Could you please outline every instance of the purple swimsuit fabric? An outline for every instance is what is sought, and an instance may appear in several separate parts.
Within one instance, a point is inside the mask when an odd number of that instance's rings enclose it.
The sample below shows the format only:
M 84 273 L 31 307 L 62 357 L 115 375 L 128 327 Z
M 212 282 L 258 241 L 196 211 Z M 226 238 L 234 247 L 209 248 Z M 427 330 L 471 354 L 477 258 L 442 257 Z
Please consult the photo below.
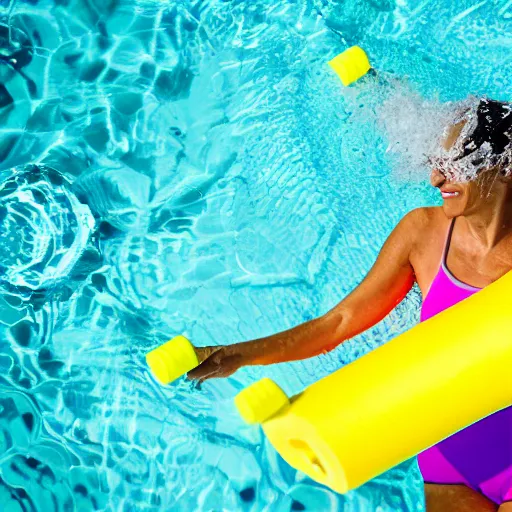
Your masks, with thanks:
M 419 454 L 418 459 L 420 469 L 425 483 L 450 484 L 464 484 L 480 492 L 488 498 L 499 505 L 507 501 L 512 501 L 512 407 L 508 407 L 485 418 L 457 433 Z M 453 225 L 452 221 L 440 268 L 422 305 L 421 322 L 478 292 L 479 288 L 472 287 L 458 280 L 451 274 L 446 265 L 446 257 L 449 247 Z

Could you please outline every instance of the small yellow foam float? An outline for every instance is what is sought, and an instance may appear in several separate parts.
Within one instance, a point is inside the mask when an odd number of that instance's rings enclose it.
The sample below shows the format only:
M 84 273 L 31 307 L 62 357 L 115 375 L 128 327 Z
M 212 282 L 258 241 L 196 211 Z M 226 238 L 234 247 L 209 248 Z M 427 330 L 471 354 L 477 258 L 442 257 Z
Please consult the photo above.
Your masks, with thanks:
M 163 384 L 167 384 L 182 376 L 198 366 L 199 362 L 193 346 L 187 338 L 180 335 L 170 340 L 146 354 L 146 361 L 152 373 L 159 382 Z
M 371 68 L 371 66 L 367 55 L 363 49 L 358 46 L 354 46 L 349 48 L 328 62 L 329 66 L 331 67 L 341 80 L 344 86 L 348 86 L 363 77 Z

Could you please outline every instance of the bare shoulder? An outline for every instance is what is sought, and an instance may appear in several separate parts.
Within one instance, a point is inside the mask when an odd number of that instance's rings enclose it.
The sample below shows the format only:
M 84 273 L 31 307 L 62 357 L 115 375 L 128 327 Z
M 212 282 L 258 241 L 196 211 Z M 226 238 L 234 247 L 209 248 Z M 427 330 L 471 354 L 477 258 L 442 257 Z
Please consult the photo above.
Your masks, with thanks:
M 414 234 L 411 238 L 411 244 L 409 260 L 414 270 L 418 284 L 423 291 L 427 290 L 438 268 L 450 222 L 441 207 L 427 207 L 414 210 L 409 214 L 411 217 L 411 223 L 414 227 Z
M 413 210 L 404 216 L 400 224 L 404 227 L 402 228 L 407 231 L 413 243 L 421 243 L 426 241 L 443 229 L 448 225 L 449 221 L 441 207 L 421 207 Z

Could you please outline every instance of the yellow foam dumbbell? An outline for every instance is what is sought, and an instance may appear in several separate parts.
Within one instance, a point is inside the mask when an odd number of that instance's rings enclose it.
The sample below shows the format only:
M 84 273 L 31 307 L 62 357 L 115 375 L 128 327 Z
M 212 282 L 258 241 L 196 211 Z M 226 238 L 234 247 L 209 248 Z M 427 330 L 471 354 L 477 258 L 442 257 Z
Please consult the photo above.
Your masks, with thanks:
M 284 392 L 275 382 L 268 378 L 263 378 L 240 392 L 235 398 L 235 405 L 244 421 L 250 424 L 258 424 L 262 423 L 274 415 L 284 407 L 289 404 L 289 400 L 287 396 Z
M 152 373 L 158 381 L 163 384 L 167 384 L 175 380 L 198 366 L 199 362 L 193 346 L 187 338 L 181 335 L 173 338 L 162 345 L 151 351 L 146 356 L 146 361 Z
M 347 86 L 364 76 L 371 68 L 371 66 L 367 55 L 363 49 L 358 46 L 354 46 L 349 48 L 328 62 L 329 66 L 334 70 L 341 80 L 344 86 Z

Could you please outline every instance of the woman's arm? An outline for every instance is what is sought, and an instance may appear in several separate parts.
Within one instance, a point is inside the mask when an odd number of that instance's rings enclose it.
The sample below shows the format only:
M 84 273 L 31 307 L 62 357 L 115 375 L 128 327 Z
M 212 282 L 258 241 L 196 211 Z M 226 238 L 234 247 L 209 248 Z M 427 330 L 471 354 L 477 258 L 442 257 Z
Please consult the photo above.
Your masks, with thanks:
M 344 341 L 368 329 L 384 318 L 406 295 L 414 283 L 414 273 L 410 261 L 410 253 L 418 234 L 420 210 L 415 210 L 403 218 L 393 231 L 382 248 L 374 265 L 365 278 L 353 291 L 334 308 L 320 317 L 279 333 L 255 340 L 222 347 L 208 347 L 196 349 L 202 364 L 189 373 L 189 378 L 204 380 L 208 378 L 228 376 L 242 366 L 251 365 L 263 365 L 305 359 L 331 350 Z

